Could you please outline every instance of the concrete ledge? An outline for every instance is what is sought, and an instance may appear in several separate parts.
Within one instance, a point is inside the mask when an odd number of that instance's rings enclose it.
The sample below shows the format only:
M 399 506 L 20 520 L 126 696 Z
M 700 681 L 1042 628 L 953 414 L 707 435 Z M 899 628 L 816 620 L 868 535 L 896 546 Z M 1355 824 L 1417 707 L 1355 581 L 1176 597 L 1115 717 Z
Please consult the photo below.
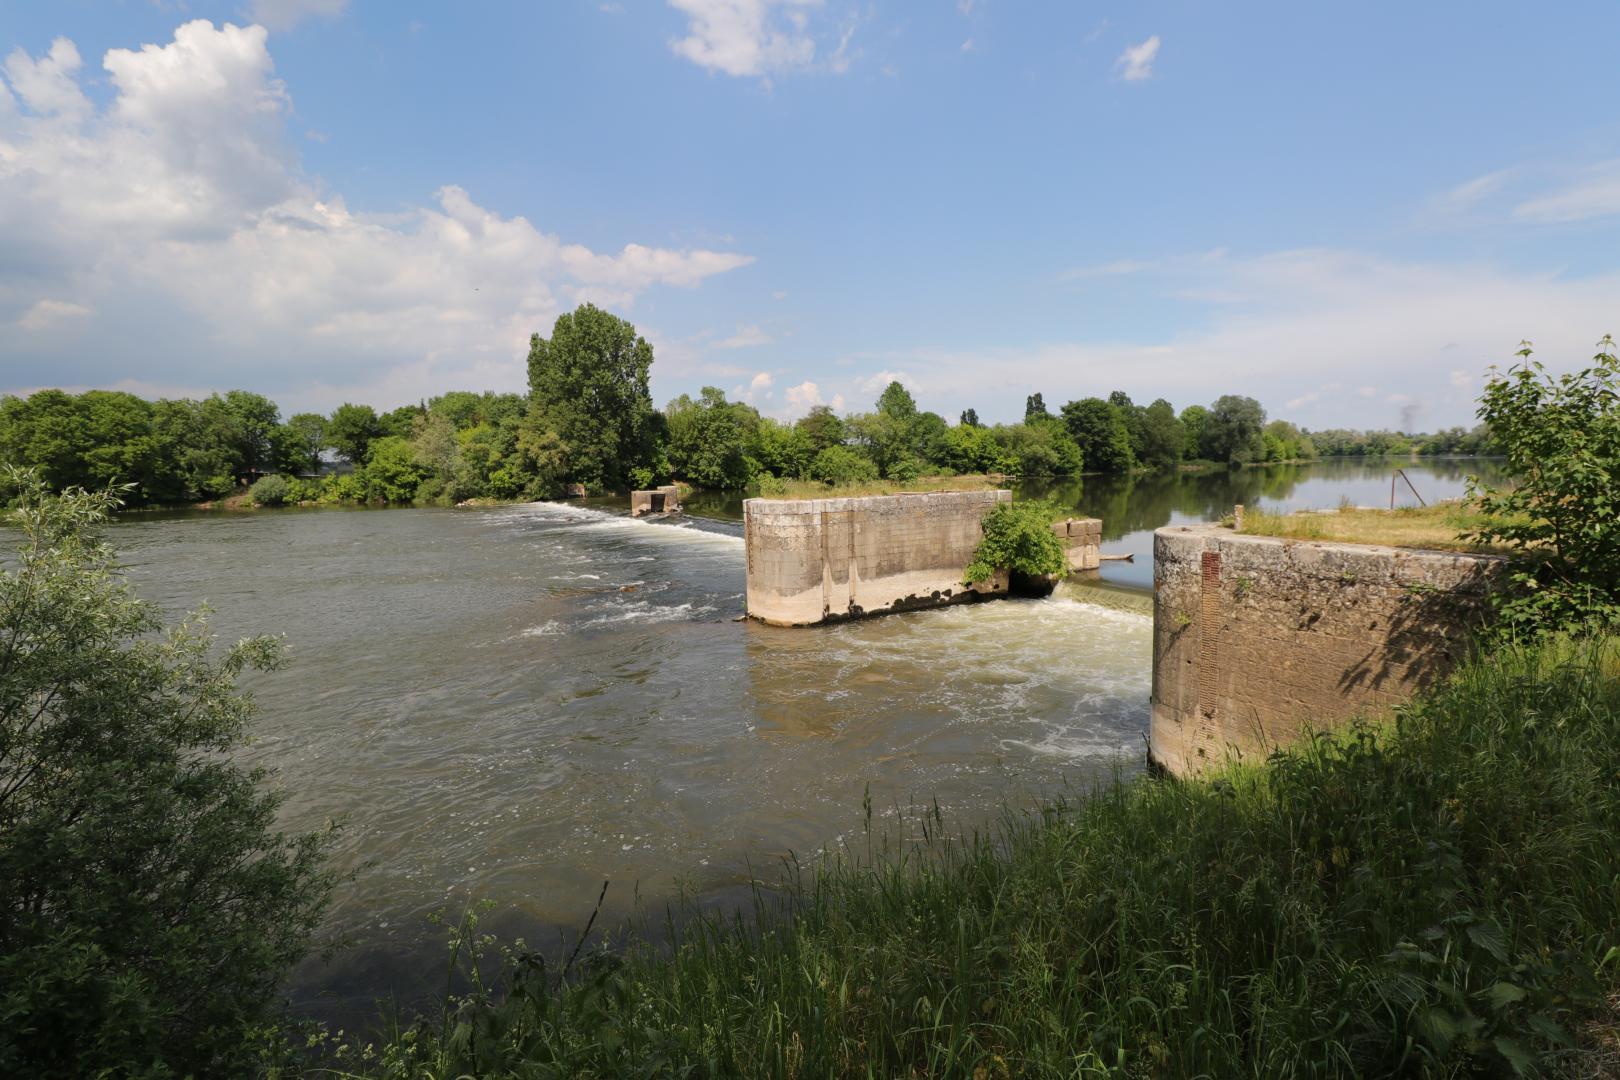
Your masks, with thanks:
M 1068 567 L 1070 572 L 1097 570 L 1100 566 L 1101 520 L 1097 518 L 1069 519 L 1053 523 L 1052 530 L 1063 543 L 1067 552 Z
M 1011 501 L 1011 493 L 1005 490 L 925 493 L 801 500 L 747 499 L 744 504 L 748 615 L 774 625 L 806 626 L 877 614 L 968 602 L 1007 593 L 1007 574 L 974 587 L 962 584 L 962 575 L 982 537 L 982 519 L 997 503 Z
M 1151 756 L 1172 774 L 1185 776 L 1230 759 L 1258 760 L 1310 729 L 1324 730 L 1394 705 L 1447 673 L 1466 652 L 1472 631 L 1485 619 L 1492 582 L 1506 564 L 1500 557 L 1240 535 L 1218 525 L 1164 527 L 1155 532 L 1154 633 Z
M 638 517 L 650 513 L 659 513 L 676 512 L 682 508 L 679 499 L 679 488 L 674 485 L 668 485 L 649 490 L 631 491 L 631 517 Z

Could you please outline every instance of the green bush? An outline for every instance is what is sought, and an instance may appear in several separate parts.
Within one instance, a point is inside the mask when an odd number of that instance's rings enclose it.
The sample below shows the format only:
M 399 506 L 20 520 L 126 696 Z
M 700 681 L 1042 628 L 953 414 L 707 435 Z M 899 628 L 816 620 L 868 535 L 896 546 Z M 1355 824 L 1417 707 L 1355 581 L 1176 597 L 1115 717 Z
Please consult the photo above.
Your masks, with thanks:
M 1509 590 L 1497 594 L 1499 628 L 1508 632 L 1554 632 L 1574 626 L 1620 627 L 1620 365 L 1611 339 L 1605 337 L 1591 367 L 1560 376 L 1549 376 L 1524 345 L 1520 363 L 1488 379 L 1478 412 L 1504 454 L 1509 485 L 1497 490 L 1470 481 L 1470 494 L 1489 518 L 1487 525 L 1469 534 L 1470 539 L 1510 545 L 1518 552 Z
M 1064 573 L 1067 569 L 1067 558 L 1064 546 L 1051 529 L 1052 521 L 1062 513 L 1050 504 L 1040 501 L 1021 501 L 999 504 L 983 518 L 984 535 L 964 573 L 966 584 L 977 584 L 989 579 L 1000 569 L 1037 578 Z
M 117 503 L 110 493 L 48 495 L 38 480 L 23 476 L 21 505 L 10 521 L 22 533 L 18 554 L 0 574 L 0 1019 L 0 1075 L 23 1077 L 242 1075 L 254 1033 L 272 1016 L 281 978 L 304 951 L 330 891 L 323 835 L 284 836 L 274 828 L 280 797 L 263 788 L 264 772 L 236 765 L 229 754 L 244 741 L 254 706 L 235 686 L 241 671 L 275 666 L 280 642 L 253 638 L 220 653 L 200 616 L 162 633 L 157 609 L 132 596 L 112 551 L 94 532 Z
M 878 479 L 878 468 L 871 459 L 858 451 L 845 446 L 835 445 L 821 450 L 812 461 L 810 471 L 812 479 L 831 485 L 871 481 Z
M 292 487 L 287 478 L 278 474 L 263 476 L 250 487 L 249 496 L 252 502 L 261 507 L 269 507 L 282 506 L 292 500 Z

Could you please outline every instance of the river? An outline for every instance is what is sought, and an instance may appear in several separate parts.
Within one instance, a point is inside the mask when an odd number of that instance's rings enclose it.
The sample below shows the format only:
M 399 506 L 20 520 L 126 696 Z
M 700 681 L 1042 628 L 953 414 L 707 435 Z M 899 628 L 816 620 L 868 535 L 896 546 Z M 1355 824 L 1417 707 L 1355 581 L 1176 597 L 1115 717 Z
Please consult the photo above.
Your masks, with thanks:
M 284 633 L 292 659 L 282 670 L 247 678 L 262 710 L 246 760 L 275 768 L 291 829 L 342 821 L 334 860 L 354 877 L 339 889 L 324 932 L 350 940 L 332 959 L 311 959 L 296 971 L 290 991 L 301 1008 L 342 1021 L 364 1014 L 380 995 L 418 1001 L 443 979 L 442 933 L 426 917 L 487 897 L 497 903 L 486 926 L 552 943 L 587 920 L 604 881 L 611 882 L 600 925 L 616 925 L 638 904 L 655 912 L 678 891 L 725 904 L 788 858 L 807 859 L 859 837 L 867 793 L 877 816 L 936 800 L 948 819 L 966 827 L 1141 766 L 1149 713 L 1151 529 L 1220 516 L 1237 503 L 1274 508 L 1387 504 L 1394 464 L 1341 462 L 1210 474 L 1081 481 L 1023 489 L 1104 519 L 1104 552 L 1135 553 L 1136 562 L 1104 564 L 1105 588 L 1065 588 L 1052 598 L 971 605 L 803 631 L 742 623 L 744 568 L 739 496 L 701 495 L 672 520 L 631 521 L 622 502 L 517 505 L 477 509 L 221 511 L 126 515 L 110 529 L 140 591 L 174 615 L 207 601 L 221 638 Z M 1456 496 L 1479 461 L 1404 464 L 1425 499 Z

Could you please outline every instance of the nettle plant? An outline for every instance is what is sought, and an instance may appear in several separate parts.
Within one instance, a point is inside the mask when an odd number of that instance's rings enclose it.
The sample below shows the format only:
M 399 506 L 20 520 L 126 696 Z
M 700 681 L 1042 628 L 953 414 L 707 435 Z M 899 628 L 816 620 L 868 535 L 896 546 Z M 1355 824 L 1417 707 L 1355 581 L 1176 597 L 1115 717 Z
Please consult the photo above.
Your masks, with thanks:
M 1506 459 L 1507 487 L 1491 489 L 1470 478 L 1469 493 L 1489 522 L 1467 536 L 1472 539 L 1508 546 L 1516 551 L 1516 564 L 1509 576 L 1510 588 L 1498 595 L 1500 626 L 1509 633 L 1620 625 L 1620 368 L 1612 338 L 1604 336 L 1591 366 L 1563 375 L 1551 376 L 1533 356 L 1529 343 L 1522 343 L 1518 362 L 1502 373 L 1492 369 L 1477 410 Z

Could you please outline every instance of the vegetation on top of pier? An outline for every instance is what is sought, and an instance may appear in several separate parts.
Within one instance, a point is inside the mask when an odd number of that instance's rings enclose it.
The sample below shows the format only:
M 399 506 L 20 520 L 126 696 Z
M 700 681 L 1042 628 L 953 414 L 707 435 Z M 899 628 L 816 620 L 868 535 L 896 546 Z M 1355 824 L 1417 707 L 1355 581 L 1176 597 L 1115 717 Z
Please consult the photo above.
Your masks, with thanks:
M 907 481 L 872 479 L 833 483 L 825 483 L 814 480 L 775 480 L 760 483 L 759 497 L 771 499 L 806 499 L 887 495 L 944 491 L 970 491 L 993 490 L 1005 485 L 1010 479 L 1001 475 L 967 474 L 943 476 L 921 476 Z
M 1034 578 L 1043 578 L 1064 573 L 1067 569 L 1066 548 L 1051 529 L 1052 522 L 1064 515 L 1060 509 L 1044 501 L 1025 501 L 997 503 L 982 519 L 983 536 L 964 572 L 964 582 L 971 585 L 987 581 L 1001 570 Z
M 1335 510 L 1274 513 L 1255 507 L 1244 510 L 1241 533 L 1248 535 L 1451 551 L 1490 552 L 1506 549 L 1470 536 L 1485 526 L 1487 519 L 1476 505 L 1462 501 L 1447 501 L 1424 506 L 1389 509 L 1343 506 Z M 1225 524 L 1234 524 L 1230 516 Z

